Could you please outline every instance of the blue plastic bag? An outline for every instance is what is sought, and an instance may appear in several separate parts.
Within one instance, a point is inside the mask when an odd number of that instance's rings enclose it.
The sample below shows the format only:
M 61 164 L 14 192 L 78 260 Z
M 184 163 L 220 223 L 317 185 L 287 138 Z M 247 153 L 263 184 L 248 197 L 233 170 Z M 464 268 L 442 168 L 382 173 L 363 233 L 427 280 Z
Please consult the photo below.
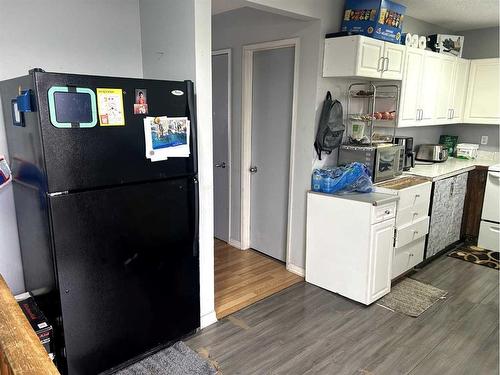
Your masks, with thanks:
M 311 187 L 313 191 L 319 191 L 325 193 L 332 194 L 336 193 L 339 194 L 353 192 L 359 192 L 366 193 L 371 192 L 373 186 L 369 172 L 365 165 L 357 162 L 355 162 L 345 166 L 328 169 L 316 169 L 313 171 L 312 178 Z

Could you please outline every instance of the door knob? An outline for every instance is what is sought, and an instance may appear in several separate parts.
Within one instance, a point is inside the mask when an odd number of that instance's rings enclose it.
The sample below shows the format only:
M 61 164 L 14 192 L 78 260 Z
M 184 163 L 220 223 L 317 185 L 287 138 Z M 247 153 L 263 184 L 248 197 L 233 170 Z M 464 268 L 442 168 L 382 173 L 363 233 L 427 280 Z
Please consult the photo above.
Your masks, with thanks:
M 216 164 L 215 163 L 215 167 L 220 168 L 226 168 L 226 163 L 224 162 L 220 162 Z
M 257 166 L 251 166 L 249 169 L 250 173 L 255 174 L 258 170 Z

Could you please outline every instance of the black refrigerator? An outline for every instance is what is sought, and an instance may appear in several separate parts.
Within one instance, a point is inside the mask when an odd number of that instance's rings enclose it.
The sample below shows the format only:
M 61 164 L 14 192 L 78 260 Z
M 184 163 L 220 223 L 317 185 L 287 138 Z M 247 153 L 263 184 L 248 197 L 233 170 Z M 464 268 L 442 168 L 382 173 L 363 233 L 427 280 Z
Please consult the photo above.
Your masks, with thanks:
M 26 289 L 32 293 L 54 327 L 57 366 L 63 374 L 95 374 L 122 366 L 126 362 L 168 345 L 199 327 L 198 187 L 197 174 L 196 123 L 192 81 L 167 81 L 53 73 L 33 69 L 25 76 L 1 82 L 0 86 L 10 163 L 13 174 L 13 187 Z M 144 116 L 188 117 L 190 121 L 189 156 L 151 162 L 146 156 Z M 100 114 L 98 91 L 110 89 L 121 94 L 123 124 L 112 126 Z

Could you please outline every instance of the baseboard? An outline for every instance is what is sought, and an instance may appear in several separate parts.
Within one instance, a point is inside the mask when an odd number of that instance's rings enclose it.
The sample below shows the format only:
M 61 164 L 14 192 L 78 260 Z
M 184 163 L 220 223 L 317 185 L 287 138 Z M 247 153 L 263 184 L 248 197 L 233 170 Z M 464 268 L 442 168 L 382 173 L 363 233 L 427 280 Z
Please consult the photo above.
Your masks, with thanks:
M 296 266 L 292 264 L 287 264 L 286 266 L 287 270 L 302 277 L 306 276 L 305 275 L 305 269 L 301 267 Z
M 214 310 L 200 317 L 200 328 L 202 329 L 207 327 L 217 322 L 217 319 L 215 311 Z
M 241 249 L 241 243 L 240 241 L 232 240 L 234 239 L 229 239 L 229 245 L 238 249 Z

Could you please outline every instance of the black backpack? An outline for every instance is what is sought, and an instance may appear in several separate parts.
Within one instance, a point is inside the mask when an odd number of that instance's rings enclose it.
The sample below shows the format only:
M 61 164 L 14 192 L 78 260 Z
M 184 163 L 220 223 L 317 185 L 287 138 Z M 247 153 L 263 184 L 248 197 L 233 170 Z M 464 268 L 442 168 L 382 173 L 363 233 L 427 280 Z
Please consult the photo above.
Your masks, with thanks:
M 341 103 L 337 100 L 333 101 L 330 91 L 328 91 L 323 106 L 320 118 L 314 146 L 320 161 L 322 152 L 329 154 L 341 144 L 345 127 L 343 123 L 343 111 Z

